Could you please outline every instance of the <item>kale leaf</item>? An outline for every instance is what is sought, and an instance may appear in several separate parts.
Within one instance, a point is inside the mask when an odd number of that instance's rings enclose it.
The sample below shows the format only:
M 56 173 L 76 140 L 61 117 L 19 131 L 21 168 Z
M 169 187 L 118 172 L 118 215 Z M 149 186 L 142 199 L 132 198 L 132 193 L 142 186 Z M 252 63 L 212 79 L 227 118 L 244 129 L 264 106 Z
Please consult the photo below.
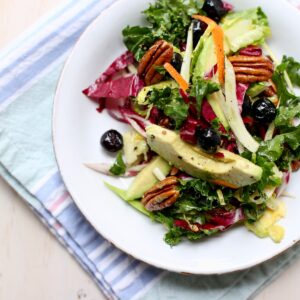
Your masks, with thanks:
M 277 93 L 280 101 L 280 106 L 285 106 L 294 105 L 298 103 L 299 103 L 299 97 L 296 96 L 289 90 L 285 76 L 285 72 L 287 72 L 289 64 L 286 62 L 284 62 L 284 57 L 283 60 L 281 64 L 277 66 L 272 78 L 275 84 L 277 89 Z
M 283 65 L 284 63 L 287 72 L 293 84 L 299 87 L 300 87 L 300 63 L 296 61 L 295 60 L 295 59 L 291 57 L 283 56 L 282 63 Z
M 149 8 L 143 12 L 149 24 L 148 27 L 135 26 L 131 27 L 127 26 L 123 31 L 124 42 L 128 50 L 132 52 L 137 60 L 138 62 L 150 46 L 158 39 L 163 39 L 174 44 L 177 48 L 182 43 L 186 42 L 187 30 L 191 22 L 191 16 L 200 12 L 203 5 L 203 1 L 193 0 L 157 0 L 154 4 L 150 4 Z
M 122 33 L 124 42 L 129 51 L 133 53 L 137 61 L 141 61 L 140 60 L 143 56 L 147 50 L 155 42 L 156 38 L 152 33 L 151 29 L 147 27 L 134 26 L 132 27 L 127 26 L 127 27 L 123 29 Z
M 117 176 L 125 174 L 126 170 L 126 166 L 123 160 L 122 156 L 122 152 L 119 152 L 117 155 L 116 160 L 112 167 L 109 169 L 110 173 Z
M 192 0 L 187 1 L 181 0 L 157 0 L 154 4 L 150 4 L 150 7 L 144 11 L 147 21 L 151 24 L 151 28 L 154 36 L 158 38 L 166 40 L 178 46 L 180 42 L 185 41 L 187 33 L 187 29 L 191 22 L 191 15 L 199 13 L 203 5 L 202 1 Z
M 285 131 L 293 127 L 293 121 L 295 118 L 300 116 L 300 102 L 298 103 L 292 104 L 286 107 L 287 106 L 280 106 L 277 112 L 277 115 L 275 120 L 275 124 L 276 128 L 279 128 L 281 132 Z
M 203 99 L 208 95 L 220 90 L 220 85 L 209 80 L 206 80 L 200 77 L 196 77 L 193 81 L 193 84 L 191 88 L 190 95 L 196 98 L 197 107 L 196 105 L 196 107 L 199 114 L 200 114 Z
M 293 127 L 293 121 L 295 118 L 300 116 L 300 98 L 293 93 L 293 92 L 289 90 L 286 78 L 286 73 L 288 74 L 293 84 L 300 86 L 300 63 L 296 62 L 293 58 L 284 56 L 280 65 L 276 69 L 273 75 L 273 80 L 276 85 L 277 93 L 279 97 L 280 103 L 275 121 L 275 126 L 280 129 L 281 133 L 290 131 Z
M 175 225 L 175 218 L 169 215 L 164 211 L 165 212 L 159 212 L 153 213 L 151 214 L 151 218 L 156 221 L 163 224 L 167 227 L 168 231 L 165 235 L 164 240 L 165 242 L 171 246 L 174 246 L 180 243 L 185 236 L 188 240 L 193 241 L 199 240 L 206 236 L 208 236 L 216 233 L 220 230 L 215 229 L 209 230 L 202 230 L 198 232 L 194 232 L 187 230 L 184 229 Z M 184 216 L 181 216 L 181 219 L 184 219 Z
M 149 100 L 149 104 L 152 104 L 164 112 L 164 114 L 172 119 L 175 123 L 176 129 L 179 129 L 188 116 L 189 105 L 185 103 L 179 93 L 178 89 L 172 89 L 169 87 L 162 89 L 153 89 L 150 95 Z
M 175 220 L 182 220 L 186 222 L 202 224 L 206 223 L 206 213 L 221 206 L 217 195 L 217 189 L 221 189 L 223 193 L 226 205 L 224 208 L 231 208 L 229 203 L 233 196 L 233 191 L 230 189 L 222 187 L 218 187 L 206 181 L 199 179 L 192 179 L 190 180 L 181 180 L 178 188 L 180 192 L 180 196 L 172 207 L 163 210 L 163 211 L 151 213 L 151 216 L 154 220 L 163 224 L 167 227 L 168 231 L 165 236 L 165 242 L 172 246 L 176 245 L 181 242 L 183 237 L 184 237 L 191 241 L 195 241 L 218 232 L 218 229 L 204 230 L 197 232 L 193 232 L 177 226 L 175 224 Z
M 275 136 L 272 140 L 266 141 L 262 143 L 258 151 L 259 156 L 267 158 L 270 162 L 275 162 L 280 159 L 282 155 L 286 148 L 284 146 L 285 144 L 289 146 L 294 151 L 298 149 L 300 145 L 300 125 L 297 127 L 295 127 L 289 132 Z

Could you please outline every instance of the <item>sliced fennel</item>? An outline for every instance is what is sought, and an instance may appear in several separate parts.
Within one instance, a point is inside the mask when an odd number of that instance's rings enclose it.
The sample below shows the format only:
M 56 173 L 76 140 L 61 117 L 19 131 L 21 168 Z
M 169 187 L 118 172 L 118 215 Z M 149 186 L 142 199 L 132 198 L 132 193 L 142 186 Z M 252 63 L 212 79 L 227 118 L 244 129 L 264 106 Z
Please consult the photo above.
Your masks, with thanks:
M 189 83 L 190 81 L 190 74 L 191 62 L 193 50 L 193 24 L 191 24 L 188 31 L 187 41 L 185 55 L 184 53 L 183 61 L 180 74 L 181 74 L 184 79 Z
M 166 180 L 166 175 L 163 173 L 159 167 L 155 167 L 157 168 L 154 168 L 152 172 L 156 178 L 160 181 L 164 180 L 165 178 Z
M 272 139 L 275 131 L 275 124 L 273 121 L 269 126 L 265 135 L 264 141 L 267 141 Z
M 222 190 L 219 189 L 215 192 L 217 192 L 217 197 L 218 195 L 219 202 L 221 206 L 225 206 L 226 205 L 224 197 Z
M 225 98 L 220 97 L 220 93 L 223 97 L 223 95 L 221 91 L 218 91 L 218 92 L 208 95 L 207 100 L 208 102 L 211 106 L 218 119 L 219 119 L 221 123 L 227 131 L 230 129 L 229 123 L 228 122 L 223 111 L 222 107 L 224 107 L 224 103 L 225 101 L 224 102 L 221 100 Z
M 137 74 L 137 69 L 133 64 L 129 64 L 131 65 L 127 65 L 129 66 L 127 67 L 130 73 L 135 74 Z
M 224 107 L 224 112 L 227 120 L 235 136 L 240 143 L 251 152 L 255 152 L 259 149 L 259 144 L 251 135 L 247 130 L 240 114 L 238 104 L 236 93 L 236 79 L 234 70 L 232 65 L 227 58 L 225 61 L 225 97 L 226 99 Z

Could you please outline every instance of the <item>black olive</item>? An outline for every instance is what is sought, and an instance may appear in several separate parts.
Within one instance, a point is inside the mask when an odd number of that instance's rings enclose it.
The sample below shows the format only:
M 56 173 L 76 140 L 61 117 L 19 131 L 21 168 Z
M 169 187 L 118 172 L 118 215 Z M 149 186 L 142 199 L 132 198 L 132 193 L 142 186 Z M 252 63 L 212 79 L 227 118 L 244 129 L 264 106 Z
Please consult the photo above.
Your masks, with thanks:
M 183 61 L 182 55 L 179 55 L 181 54 L 175 52 L 172 59 L 171 64 L 180 74 L 181 68 Z
M 201 37 L 204 33 L 208 26 L 207 24 L 199 20 L 194 20 L 192 21 L 193 31 L 193 44 L 194 48 L 196 47 Z
M 203 129 L 199 129 L 197 132 L 197 141 L 199 146 L 206 152 L 212 154 L 216 152 L 221 143 L 221 139 L 220 136 L 217 131 L 211 128 L 205 128 Z
M 243 117 L 251 115 L 252 106 L 252 102 L 250 97 L 247 95 L 245 95 L 242 107 L 242 115 Z
M 218 23 L 221 19 L 227 12 L 227 11 L 224 7 L 222 0 L 205 0 L 202 10 L 206 12 L 208 17 L 212 19 Z
M 265 123 L 269 123 L 273 121 L 275 119 L 276 115 L 276 108 L 274 104 L 267 98 L 260 98 L 253 104 L 252 109 L 252 114 L 254 119 L 258 122 Z
M 123 147 L 123 140 L 122 136 L 118 131 L 114 130 L 109 130 L 103 134 L 101 138 L 100 143 L 105 149 L 106 150 L 110 152 L 116 152 L 122 149 Z

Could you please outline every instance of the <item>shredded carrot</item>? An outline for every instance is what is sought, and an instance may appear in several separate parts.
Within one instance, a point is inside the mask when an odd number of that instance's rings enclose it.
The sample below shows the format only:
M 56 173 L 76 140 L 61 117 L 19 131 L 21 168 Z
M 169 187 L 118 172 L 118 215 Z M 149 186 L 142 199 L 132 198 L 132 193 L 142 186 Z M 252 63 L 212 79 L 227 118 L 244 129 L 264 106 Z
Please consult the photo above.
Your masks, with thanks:
M 219 80 L 221 84 L 224 84 L 225 70 L 225 64 L 224 43 L 224 33 L 221 27 L 216 24 L 213 20 L 205 16 L 197 15 L 193 15 L 192 17 L 206 23 L 207 24 L 211 26 L 212 26 L 212 33 L 214 41 L 216 54 L 217 57 L 218 73 Z
M 177 71 L 170 63 L 166 63 L 165 62 L 164 67 L 175 81 L 177 82 L 181 89 L 185 92 L 188 90 L 189 86 L 189 85 L 186 81 Z
M 221 84 L 224 84 L 225 70 L 225 63 L 224 44 L 224 33 L 221 27 L 220 26 L 216 26 L 213 31 L 212 33 L 215 45 L 215 49 L 217 58 L 218 74 L 219 80 Z
M 236 187 L 235 185 L 223 180 L 215 180 L 211 181 L 211 182 L 217 185 L 228 187 L 234 189 L 238 189 L 237 185 Z
M 207 24 L 208 25 L 214 25 L 214 27 L 217 26 L 216 22 L 209 18 L 205 16 L 199 15 L 193 15 L 192 18 L 199 20 Z

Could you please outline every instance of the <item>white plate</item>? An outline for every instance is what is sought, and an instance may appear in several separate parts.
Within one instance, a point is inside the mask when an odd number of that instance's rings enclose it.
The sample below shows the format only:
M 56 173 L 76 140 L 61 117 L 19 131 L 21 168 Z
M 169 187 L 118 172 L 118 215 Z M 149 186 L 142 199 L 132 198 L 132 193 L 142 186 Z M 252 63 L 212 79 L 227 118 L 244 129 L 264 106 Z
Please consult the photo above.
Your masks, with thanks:
M 99 140 L 103 132 L 112 128 L 125 132 L 127 126 L 116 122 L 105 113 L 97 114 L 96 106 L 81 93 L 113 60 L 125 50 L 122 40 L 121 30 L 128 24 L 139 24 L 143 21 L 140 12 L 147 7 L 148 0 L 119 0 L 100 15 L 83 34 L 65 65 L 56 94 L 53 121 L 53 133 L 56 156 L 65 183 L 77 205 L 96 230 L 120 249 L 136 258 L 158 267 L 172 271 L 199 274 L 225 273 L 250 267 L 267 260 L 287 249 L 300 239 L 300 199 L 287 199 L 287 215 L 282 224 L 286 230 L 285 238 L 280 244 L 276 244 L 269 239 L 259 239 L 242 226 L 236 227 L 223 233 L 196 243 L 184 242 L 172 248 L 163 241 L 165 230 L 161 224 L 154 223 L 117 197 L 103 185 L 102 179 L 123 188 L 127 187 L 130 182 L 120 179 L 114 179 L 100 175 L 84 167 L 83 162 L 113 162 L 114 158 L 100 149 Z M 289 4 L 283 0 L 270 1 L 266 0 L 235 0 L 230 2 L 239 10 L 260 5 L 268 15 L 273 33 L 273 37 L 270 43 L 278 57 L 285 53 L 300 60 L 300 47 L 297 30 L 300 26 L 300 14 Z M 290 194 L 299 195 L 299 189 L 296 184 L 300 174 L 293 176 L 289 188 Z

